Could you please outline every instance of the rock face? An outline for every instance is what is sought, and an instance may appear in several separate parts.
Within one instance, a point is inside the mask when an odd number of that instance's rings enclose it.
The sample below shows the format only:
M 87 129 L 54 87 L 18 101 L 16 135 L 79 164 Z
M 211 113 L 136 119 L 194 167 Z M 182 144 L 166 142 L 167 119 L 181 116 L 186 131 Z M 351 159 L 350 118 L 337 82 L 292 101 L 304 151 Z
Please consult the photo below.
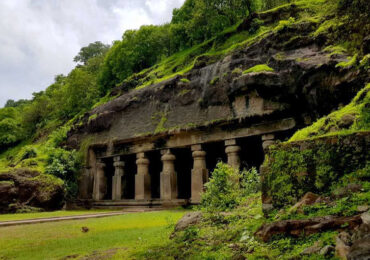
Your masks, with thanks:
M 63 204 L 64 193 L 63 184 L 61 181 L 51 176 L 45 176 L 36 171 L 22 170 L 14 170 L 16 171 L 5 173 L 0 173 L 0 213 L 9 212 L 13 212 L 26 209 L 35 208 L 41 208 L 47 210 L 53 210 L 61 208 Z
M 317 24 L 307 22 L 298 24 L 278 32 L 273 31 L 243 49 L 234 52 L 216 62 L 208 60 L 206 56 L 198 59 L 193 69 L 185 74 L 142 89 L 132 90 L 89 112 L 69 134 L 69 145 L 76 148 L 86 136 L 90 136 L 97 143 L 105 143 L 111 140 L 126 140 L 175 130 L 228 124 L 248 125 L 284 118 L 294 118 L 299 126 L 303 126 L 308 117 L 312 120 L 329 112 L 340 103 L 347 103 L 362 86 L 368 74 L 348 68 L 340 68 L 335 65 L 348 59 L 346 55 L 328 55 L 323 46 L 325 39 L 312 37 L 312 32 L 316 30 Z M 298 15 L 296 9 L 293 5 L 279 13 L 261 14 L 257 17 L 269 25 L 279 18 Z M 275 70 L 273 72 L 235 73 L 235 69 L 242 71 L 260 64 L 266 64 Z M 246 20 L 238 30 L 248 30 L 251 22 Z M 112 93 L 120 93 L 119 88 Z M 185 77 L 189 82 L 181 81 Z M 349 118 L 343 122 L 348 123 Z
M 282 234 L 294 236 L 299 236 L 304 234 L 308 235 L 320 232 L 327 230 L 333 230 L 340 229 L 342 225 L 347 224 L 351 227 L 359 226 L 362 222 L 361 215 L 355 215 L 357 216 L 345 217 L 337 217 L 333 216 L 319 217 L 309 219 L 297 220 L 287 220 L 275 222 L 261 226 L 256 232 L 255 235 L 265 242 L 269 241 L 272 236 Z

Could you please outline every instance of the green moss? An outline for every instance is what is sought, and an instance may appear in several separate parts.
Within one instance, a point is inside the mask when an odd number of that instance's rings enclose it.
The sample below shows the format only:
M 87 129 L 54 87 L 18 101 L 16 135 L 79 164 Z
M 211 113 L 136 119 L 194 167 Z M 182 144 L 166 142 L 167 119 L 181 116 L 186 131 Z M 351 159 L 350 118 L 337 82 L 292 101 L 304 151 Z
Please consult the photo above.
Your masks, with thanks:
M 324 51 L 329 52 L 329 57 L 333 56 L 334 55 L 342 55 L 348 52 L 346 48 L 342 45 L 331 45 L 324 48 Z
M 341 136 L 305 141 L 294 143 L 283 143 L 269 148 L 269 152 L 264 164 L 266 174 L 263 178 L 263 192 L 265 197 L 270 197 L 275 207 L 283 207 L 287 205 L 292 205 L 306 193 L 310 191 L 316 193 L 330 195 L 330 191 L 329 187 L 335 184 L 343 175 L 353 172 L 358 172 L 357 179 L 369 168 L 368 163 L 370 159 L 369 155 L 366 151 L 366 136 L 354 135 Z
M 280 32 L 290 27 L 296 22 L 295 18 L 291 17 L 287 20 L 283 20 L 279 21 L 278 25 L 274 28 L 274 31 L 279 32 Z
M 190 83 L 190 80 L 186 78 L 182 78 L 181 77 L 180 82 L 185 83 Z
M 320 119 L 316 122 L 310 126 L 305 128 L 298 131 L 291 137 L 289 141 L 296 141 L 313 138 L 320 137 L 328 135 L 339 135 L 337 134 L 347 135 L 357 131 L 365 131 L 370 130 L 369 108 L 370 104 L 370 84 L 367 84 L 367 86 L 359 92 L 353 100 L 346 106 L 332 113 L 327 116 Z M 354 121 L 350 126 L 344 125 L 343 121 L 345 117 L 354 117 Z
M 213 78 L 210 82 L 210 85 L 214 85 L 218 83 L 220 80 L 220 78 L 216 76 L 217 77 Z
M 156 128 L 154 132 L 154 134 L 156 134 L 161 133 L 166 131 L 165 124 L 166 123 L 168 119 L 167 118 L 167 112 L 159 112 L 161 113 L 157 113 L 152 116 L 152 120 L 156 123 Z
M 257 72 L 274 72 L 274 69 L 270 67 L 266 64 L 261 64 L 257 65 L 244 71 L 243 74 L 245 74 Z
M 367 54 L 367 56 L 366 54 L 360 62 L 360 67 L 361 67 L 365 70 L 369 70 L 370 68 L 370 54 Z
M 350 59 L 347 61 L 338 63 L 336 66 L 336 67 L 349 68 L 355 65 L 356 65 L 357 59 L 357 54 L 355 55 Z
M 242 75 L 243 72 L 241 68 L 236 68 L 232 71 L 232 75 L 236 75 L 239 76 L 237 75 Z
M 14 186 L 14 181 L 0 181 L 0 187 L 1 185 L 10 186 Z
M 89 121 L 93 120 L 97 118 L 98 114 L 91 114 L 93 115 L 89 116 L 88 121 Z
M 178 96 L 183 96 L 190 92 L 192 90 L 186 89 L 181 90 L 178 94 Z

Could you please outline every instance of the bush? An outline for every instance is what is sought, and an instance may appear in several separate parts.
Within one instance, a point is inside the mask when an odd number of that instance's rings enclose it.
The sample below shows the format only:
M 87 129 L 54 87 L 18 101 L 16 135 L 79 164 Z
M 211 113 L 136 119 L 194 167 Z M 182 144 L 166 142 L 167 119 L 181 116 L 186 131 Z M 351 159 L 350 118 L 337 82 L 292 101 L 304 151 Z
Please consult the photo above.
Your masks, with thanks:
M 249 170 L 245 170 L 241 172 L 241 180 L 240 182 L 242 194 L 245 197 L 255 193 L 259 192 L 261 188 L 260 176 L 256 168 L 253 167 L 253 168 Z
M 248 171 L 239 172 L 227 164 L 219 162 L 213 172 L 209 182 L 205 185 L 207 190 L 202 194 L 201 207 L 204 211 L 211 212 L 224 211 L 228 211 L 236 207 L 248 196 L 259 191 L 260 187 L 259 175 L 255 167 Z
M 239 188 L 238 182 L 236 181 L 239 177 L 238 172 L 228 165 L 221 162 L 217 164 L 217 166 L 213 172 L 209 182 L 205 185 L 207 190 L 203 193 L 201 201 L 201 208 L 207 211 L 226 211 L 235 208 L 238 203 L 238 199 L 239 195 L 238 192 Z
M 55 148 L 50 154 L 47 161 L 46 173 L 53 175 L 63 180 L 65 185 L 66 191 L 66 199 L 71 199 L 76 197 L 78 189 L 77 178 L 77 174 L 80 168 L 80 164 L 78 156 L 76 151 L 67 151 L 60 148 Z

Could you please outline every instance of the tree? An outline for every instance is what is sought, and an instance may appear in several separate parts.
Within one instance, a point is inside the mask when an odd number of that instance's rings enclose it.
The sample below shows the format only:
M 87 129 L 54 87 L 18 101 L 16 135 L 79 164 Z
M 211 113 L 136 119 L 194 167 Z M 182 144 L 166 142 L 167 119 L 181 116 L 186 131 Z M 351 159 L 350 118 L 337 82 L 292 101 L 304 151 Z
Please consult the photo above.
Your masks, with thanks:
M 152 66 L 158 62 L 164 57 L 166 57 L 172 54 L 169 29 L 169 25 L 156 26 L 151 25 L 147 26 L 143 26 L 138 30 L 127 30 L 123 35 L 121 41 L 116 41 L 108 52 L 105 59 L 101 74 L 100 73 L 99 81 L 104 91 L 106 91 L 118 84 L 134 73 L 140 72 L 142 70 Z
M 11 107 L 7 108 L 0 109 L 0 151 L 4 149 L 21 141 L 24 137 L 24 132 L 21 124 L 20 113 L 16 108 Z
M 91 43 L 87 46 L 82 48 L 81 49 L 77 56 L 74 57 L 74 62 L 80 62 L 84 64 L 86 64 L 88 60 L 94 57 L 101 56 L 103 55 L 109 50 L 110 46 L 102 43 L 99 41 L 95 41 L 97 42 Z

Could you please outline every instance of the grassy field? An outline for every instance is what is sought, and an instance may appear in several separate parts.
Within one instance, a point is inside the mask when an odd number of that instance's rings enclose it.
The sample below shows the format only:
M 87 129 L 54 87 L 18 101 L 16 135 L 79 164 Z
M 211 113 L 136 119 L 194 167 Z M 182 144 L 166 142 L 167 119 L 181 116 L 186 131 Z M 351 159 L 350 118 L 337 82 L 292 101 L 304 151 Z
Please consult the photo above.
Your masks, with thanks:
M 168 210 L 168 211 L 137 213 L 104 218 L 39 224 L 8 227 L 0 228 L 0 259 L 61 259 L 68 256 L 72 259 L 77 259 L 85 257 L 88 259 L 99 259 L 103 255 L 108 255 L 109 257 L 103 259 L 135 259 L 134 255 L 144 251 L 148 248 L 154 246 L 164 245 L 167 241 L 173 225 L 187 211 L 183 210 Z M 85 233 L 81 231 L 81 227 L 88 227 L 89 231 Z
M 76 210 L 64 211 L 66 210 L 47 212 L 28 213 L 6 214 L 1 214 L 0 217 L 0 222 L 5 221 L 12 221 L 21 220 L 32 219 L 45 218 L 60 217 L 71 216 L 84 215 L 102 213 L 117 212 L 113 210 L 97 209 L 93 209 L 95 210 Z

